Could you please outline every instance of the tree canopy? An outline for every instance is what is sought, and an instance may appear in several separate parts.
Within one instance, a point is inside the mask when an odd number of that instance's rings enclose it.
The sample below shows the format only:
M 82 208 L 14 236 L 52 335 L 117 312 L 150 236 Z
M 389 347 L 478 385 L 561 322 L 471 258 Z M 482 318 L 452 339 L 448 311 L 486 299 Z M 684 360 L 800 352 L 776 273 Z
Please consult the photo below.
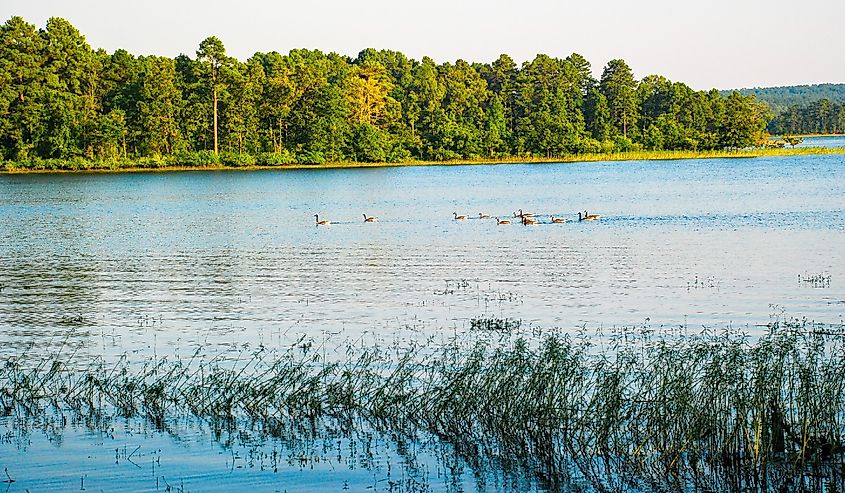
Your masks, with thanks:
M 111 54 L 90 48 L 83 35 L 64 19 L 51 18 L 42 30 L 15 16 L 0 26 L 0 159 L 24 163 L 47 159 L 140 160 L 172 159 L 181 164 L 280 164 L 289 162 L 438 160 L 530 156 L 547 157 L 638 149 L 699 150 L 748 147 L 759 141 L 769 116 L 752 95 L 698 91 L 654 74 L 637 81 L 631 68 L 621 59 L 609 61 L 599 80 L 593 78 L 590 62 L 576 52 L 562 59 L 543 54 L 519 65 L 506 54 L 491 63 L 472 63 L 462 60 L 438 64 L 426 56 L 420 62 L 395 51 L 364 49 L 354 58 L 298 48 L 287 53 L 257 53 L 244 62 L 227 56 L 223 41 L 211 35 L 200 43 L 194 57 L 135 56 L 121 49 Z M 844 116 L 841 105 L 831 104 L 812 113 L 821 126 L 831 127 Z
M 845 134 L 845 103 L 837 103 L 825 98 L 802 105 L 792 105 L 788 107 L 775 117 L 768 125 L 768 130 L 775 134 Z

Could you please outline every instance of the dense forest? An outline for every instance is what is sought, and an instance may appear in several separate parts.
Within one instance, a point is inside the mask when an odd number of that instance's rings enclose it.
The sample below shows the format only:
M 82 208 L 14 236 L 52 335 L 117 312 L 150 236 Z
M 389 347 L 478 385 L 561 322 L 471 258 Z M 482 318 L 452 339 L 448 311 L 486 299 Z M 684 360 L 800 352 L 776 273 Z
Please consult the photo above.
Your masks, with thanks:
M 741 94 L 755 96 L 757 100 L 767 104 L 774 115 L 767 128 L 770 133 L 778 135 L 789 134 L 845 134 L 845 84 L 819 84 L 817 85 L 807 85 L 743 89 L 738 90 Z M 727 95 L 730 91 L 723 91 L 722 95 Z
M 766 103 L 774 113 L 781 113 L 791 106 L 805 107 L 823 99 L 827 99 L 834 103 L 845 103 L 845 84 L 817 84 L 813 85 L 804 85 L 758 88 L 746 88 L 737 90 L 743 95 L 753 95 L 760 101 Z M 728 94 L 732 91 L 722 91 L 723 96 Z
M 81 162 L 130 163 L 141 166 L 226 164 L 233 165 L 300 163 L 470 159 L 508 157 L 553 157 L 576 154 L 638 150 L 708 150 L 747 147 L 761 141 L 769 117 L 766 106 L 738 92 L 698 91 L 655 74 L 637 80 L 623 59 L 608 62 L 599 80 L 593 78 L 590 63 L 577 53 L 559 59 L 542 54 L 518 66 L 507 54 L 488 64 L 460 61 L 438 64 L 426 57 L 417 62 L 395 51 L 367 49 L 354 58 L 300 48 L 287 53 L 257 53 L 244 62 L 227 56 L 223 42 L 212 36 L 201 42 L 194 57 L 135 56 L 121 49 L 112 53 L 90 48 L 82 34 L 63 18 L 51 18 L 42 30 L 15 16 L 0 27 L 0 158 L 24 167 L 58 167 Z
M 768 123 L 768 131 L 776 135 L 791 134 L 845 134 L 845 102 L 836 103 L 826 98 L 802 105 L 791 105 L 778 114 Z

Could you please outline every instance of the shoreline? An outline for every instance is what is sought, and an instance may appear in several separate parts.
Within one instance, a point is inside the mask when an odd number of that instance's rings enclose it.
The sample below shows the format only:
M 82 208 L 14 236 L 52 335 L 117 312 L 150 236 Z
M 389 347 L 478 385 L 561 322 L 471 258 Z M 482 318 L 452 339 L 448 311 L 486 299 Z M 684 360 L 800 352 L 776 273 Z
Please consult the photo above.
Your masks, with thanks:
M 551 158 L 522 157 L 465 159 L 445 161 L 408 161 L 392 163 L 386 162 L 330 162 L 319 164 L 300 164 L 229 166 L 221 165 L 199 166 L 183 166 L 179 165 L 155 167 L 110 165 L 106 163 L 92 162 L 90 168 L 44 169 L 17 167 L 13 164 L 0 163 L 0 174 L 99 173 L 123 173 L 209 171 L 218 171 L 239 170 L 243 171 L 264 170 L 336 169 L 349 168 L 377 168 L 423 166 L 489 165 L 512 164 L 538 164 L 636 161 L 685 160 L 702 159 L 776 157 L 783 157 L 809 155 L 845 155 L 845 148 L 800 147 L 796 148 L 758 149 L 723 151 L 636 151 L 620 153 L 575 155 Z

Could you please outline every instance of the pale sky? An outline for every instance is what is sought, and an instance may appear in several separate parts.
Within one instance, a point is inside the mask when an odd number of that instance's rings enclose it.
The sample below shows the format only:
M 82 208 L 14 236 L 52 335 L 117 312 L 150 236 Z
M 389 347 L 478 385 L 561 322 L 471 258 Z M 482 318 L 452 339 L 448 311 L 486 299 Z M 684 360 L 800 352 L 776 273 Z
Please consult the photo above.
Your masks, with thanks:
M 541 53 L 561 58 L 577 51 L 589 60 L 597 77 L 609 59 L 624 58 L 638 78 L 656 73 L 700 89 L 845 82 L 845 0 L 686 0 L 587 0 L 578 2 L 558 0 L 433 0 L 406 2 L 399 0 L 366 0 L 280 1 L 158 0 L 123 2 L 115 0 L 1 0 L 0 13 L 3 22 L 17 14 L 42 29 L 50 16 L 63 17 L 76 26 L 94 48 L 103 48 L 110 52 L 123 47 L 132 53 L 174 56 L 183 53 L 193 56 L 201 40 L 212 34 L 222 39 L 229 55 L 245 60 L 257 51 L 287 52 L 293 48 L 312 48 L 353 56 L 366 47 L 397 50 L 417 60 L 428 54 L 438 63 L 457 59 L 489 63 L 505 52 L 519 63 Z

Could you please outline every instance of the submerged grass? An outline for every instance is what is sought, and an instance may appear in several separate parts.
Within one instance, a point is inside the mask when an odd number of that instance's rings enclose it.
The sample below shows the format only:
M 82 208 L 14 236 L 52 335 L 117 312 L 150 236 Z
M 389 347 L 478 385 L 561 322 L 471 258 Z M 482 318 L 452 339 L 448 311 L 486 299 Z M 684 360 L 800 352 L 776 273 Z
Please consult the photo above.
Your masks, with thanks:
M 586 480 L 596 491 L 843 491 L 845 484 L 845 329 L 792 320 L 771 323 L 767 334 L 754 341 L 738 330 L 693 335 L 658 335 L 646 328 L 615 332 L 600 349 L 588 335 L 550 335 L 538 344 L 518 337 L 493 345 L 482 339 L 476 345 L 448 344 L 435 351 L 419 345 L 402 349 L 349 347 L 343 361 L 329 364 L 311 345 L 299 343 L 280 353 L 262 349 L 233 359 L 209 358 L 198 351 L 188 359 L 154 358 L 135 364 L 124 358 L 112 365 L 99 360 L 80 368 L 72 367 L 68 356 L 59 355 L 35 361 L 29 353 L 7 360 L 0 372 L 0 398 L 6 416 L 33 417 L 53 412 L 90 416 L 145 416 L 162 428 L 171 417 L 190 415 L 224 424 L 247 419 L 269 431 L 301 427 L 314 430 L 327 420 L 351 429 L 358 423 L 399 436 L 432 435 L 451 446 L 472 466 L 518 469 L 535 478 L 545 489 L 560 490 Z M 485 319 L 481 325 L 503 325 Z

